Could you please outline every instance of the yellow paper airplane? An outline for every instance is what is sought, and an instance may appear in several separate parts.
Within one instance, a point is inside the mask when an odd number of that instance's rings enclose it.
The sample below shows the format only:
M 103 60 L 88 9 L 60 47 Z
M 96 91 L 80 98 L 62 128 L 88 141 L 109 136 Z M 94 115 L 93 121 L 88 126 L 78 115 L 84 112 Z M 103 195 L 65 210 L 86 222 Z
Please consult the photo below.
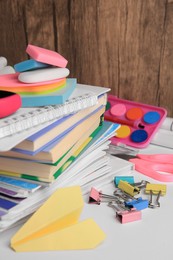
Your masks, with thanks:
M 36 212 L 22 227 L 14 236 L 11 240 L 11 246 L 14 250 L 19 252 L 30 251 L 66 250 L 90 249 L 95 247 L 105 239 L 105 234 L 100 228 L 94 221 L 95 220 L 89 219 L 84 221 L 78 222 L 80 215 L 84 205 L 80 186 L 74 186 L 72 187 L 62 188 L 57 190 Z

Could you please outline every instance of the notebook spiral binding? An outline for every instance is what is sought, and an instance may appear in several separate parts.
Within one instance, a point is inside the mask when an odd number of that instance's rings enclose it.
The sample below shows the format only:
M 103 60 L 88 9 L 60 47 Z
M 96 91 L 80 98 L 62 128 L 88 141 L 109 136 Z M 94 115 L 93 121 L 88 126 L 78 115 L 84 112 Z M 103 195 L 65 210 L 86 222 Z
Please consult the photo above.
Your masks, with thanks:
M 75 97 L 68 100 L 63 104 L 52 106 L 47 106 L 39 108 L 38 108 L 32 112 L 28 112 L 20 115 L 21 116 L 14 116 L 11 118 L 3 120 L 4 125 L 0 127 L 0 138 L 1 138 L 18 133 L 22 131 L 41 124 L 55 119 L 66 115 L 74 113 L 78 111 L 94 105 L 97 104 L 98 100 L 97 95 L 94 95 L 90 93 L 81 96 Z

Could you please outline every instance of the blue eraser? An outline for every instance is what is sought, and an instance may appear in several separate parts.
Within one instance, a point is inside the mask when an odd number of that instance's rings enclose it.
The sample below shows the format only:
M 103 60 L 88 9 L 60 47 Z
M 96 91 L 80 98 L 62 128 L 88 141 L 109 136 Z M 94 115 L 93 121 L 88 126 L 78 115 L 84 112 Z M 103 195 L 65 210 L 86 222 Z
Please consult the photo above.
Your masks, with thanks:
M 14 68 L 16 72 L 24 72 L 29 70 L 33 70 L 37 69 L 50 67 L 50 65 L 45 63 L 39 62 L 37 62 L 37 61 L 33 59 L 28 59 L 30 60 L 26 60 L 22 62 L 18 63 L 14 65 Z

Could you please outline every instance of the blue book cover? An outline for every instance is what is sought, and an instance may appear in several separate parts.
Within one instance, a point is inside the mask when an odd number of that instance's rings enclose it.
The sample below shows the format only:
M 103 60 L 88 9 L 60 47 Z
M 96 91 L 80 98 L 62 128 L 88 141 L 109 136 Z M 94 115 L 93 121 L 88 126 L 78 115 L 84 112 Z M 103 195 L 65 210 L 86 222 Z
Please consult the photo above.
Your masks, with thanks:
M 66 85 L 58 90 L 47 94 L 31 95 L 21 95 L 22 103 L 22 107 L 30 107 L 45 106 L 61 104 L 64 104 L 65 102 L 70 96 L 73 92 L 76 87 L 77 83 L 77 80 L 74 78 L 70 78 L 66 80 Z

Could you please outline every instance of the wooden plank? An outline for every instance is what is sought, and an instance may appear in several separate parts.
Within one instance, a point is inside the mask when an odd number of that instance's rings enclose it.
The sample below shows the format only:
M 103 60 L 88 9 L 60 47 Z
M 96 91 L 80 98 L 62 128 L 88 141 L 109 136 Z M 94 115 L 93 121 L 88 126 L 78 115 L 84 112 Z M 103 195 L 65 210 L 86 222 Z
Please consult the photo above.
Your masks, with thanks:
M 116 38 L 117 38 L 116 29 L 112 30 L 117 10 L 116 5 L 114 0 L 93 1 L 74 0 L 76 1 L 55 1 L 56 5 L 56 14 L 57 20 L 56 22 L 58 34 L 58 50 L 65 55 L 69 62 L 68 66 L 71 72 L 70 75 L 77 78 L 78 82 L 97 85 L 112 87 L 114 86 L 113 92 L 115 93 L 118 85 L 117 74 L 118 69 L 117 60 L 113 58 L 117 56 L 118 48 Z
M 25 1 L 26 24 L 26 28 L 27 38 L 28 43 L 35 45 L 52 50 L 55 50 L 55 40 L 56 36 L 54 30 L 54 18 L 53 1 L 51 0 L 31 0 L 29 1 Z
M 68 60 L 67 68 L 68 67 L 69 68 L 71 72 L 70 76 L 72 77 L 73 76 L 74 77 L 73 71 L 71 63 L 74 57 L 73 58 L 73 53 L 74 53 L 71 46 L 70 24 L 71 21 L 70 16 L 70 11 L 69 7 L 70 5 L 70 1 L 68 0 L 56 0 L 58 1 L 54 1 L 54 8 L 55 16 L 54 25 L 56 29 L 56 51 L 57 51 Z
M 120 96 L 124 98 L 149 104 L 158 105 L 159 100 L 158 93 L 159 86 L 158 81 L 158 76 L 160 68 L 160 58 L 163 29 L 165 10 L 165 1 L 152 0 L 142 1 L 134 1 L 136 0 L 126 1 L 122 0 L 120 3 L 120 36 L 119 40 L 120 52 L 119 57 L 120 55 Z
M 166 108 L 168 112 L 168 116 L 172 116 L 173 118 L 173 5 L 168 5 L 165 14 L 165 21 L 163 37 L 162 48 L 161 58 L 160 75 L 160 105 Z
M 7 58 L 8 62 L 8 64 L 12 66 L 17 63 L 27 58 L 26 54 L 25 53 L 26 39 L 25 26 L 25 18 L 23 14 L 24 1 L 23 0 L 19 1 L 15 0 L 11 1 L 9 0 L 5 0 L 7 1 L 0 1 L 0 8 L 1 12 L 0 17 L 0 38 L 1 36 L 0 43 L 0 56 L 3 56 Z

